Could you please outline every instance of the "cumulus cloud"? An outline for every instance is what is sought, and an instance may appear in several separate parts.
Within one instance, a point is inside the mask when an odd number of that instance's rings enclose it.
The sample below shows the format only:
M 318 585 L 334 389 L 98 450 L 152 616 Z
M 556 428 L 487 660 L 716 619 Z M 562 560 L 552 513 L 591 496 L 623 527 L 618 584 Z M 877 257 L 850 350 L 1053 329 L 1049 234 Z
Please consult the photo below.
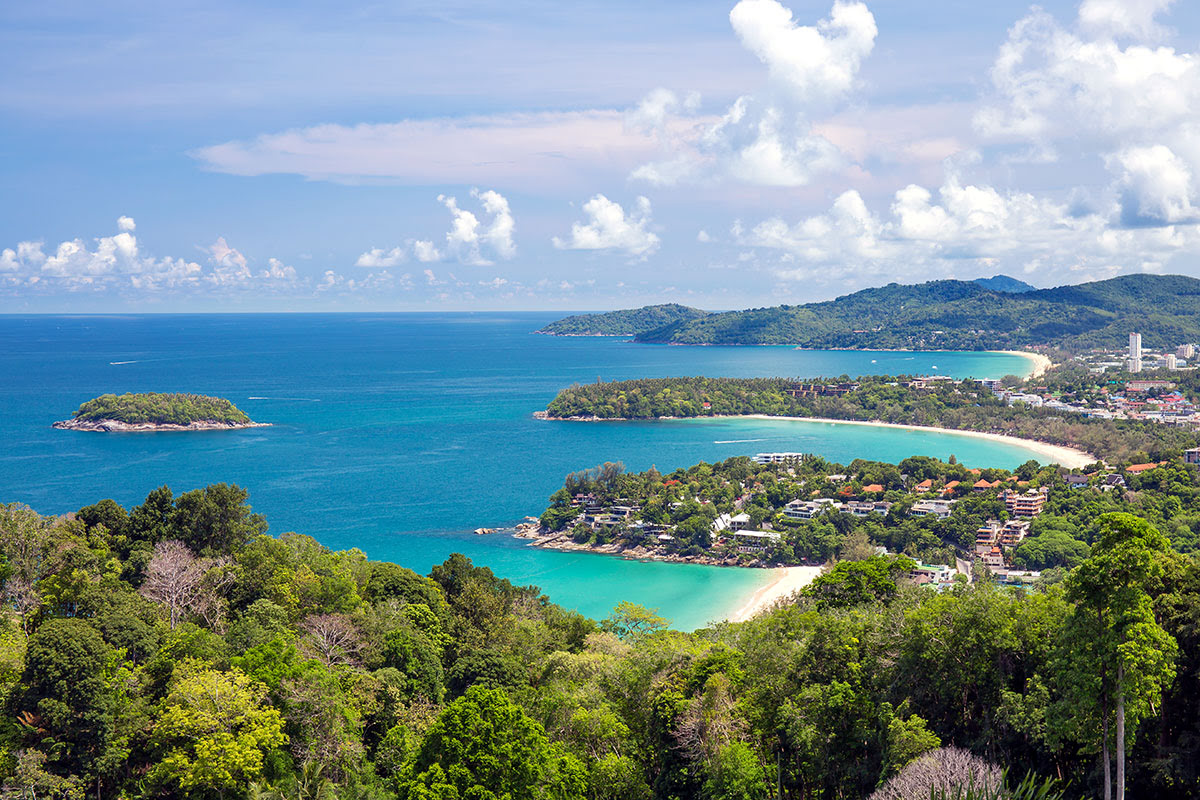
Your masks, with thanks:
M 299 280 L 294 268 L 273 258 L 269 260 L 266 268 L 257 272 L 251 270 L 246 257 L 220 237 L 212 246 L 199 248 L 208 255 L 208 267 L 184 258 L 168 257 L 158 258 L 142 253 L 135 234 L 136 224 L 134 218 L 123 216 L 116 221 L 117 234 L 95 238 L 90 244 L 79 238 L 61 242 L 49 253 L 42 242 L 24 241 L 11 248 L 0 249 L 0 274 L 4 286 L 69 291 L 136 290 L 146 292 L 227 289 L 295 287 Z
M 627 214 L 620 204 L 610 200 L 602 194 L 597 194 L 584 204 L 583 209 L 588 221 L 573 223 L 569 238 L 563 239 L 555 236 L 552 240 L 554 246 L 560 249 L 589 250 L 621 250 L 633 256 L 646 257 L 658 249 L 660 242 L 659 237 L 647 228 L 651 223 L 651 204 L 647 198 L 639 196 L 635 202 L 635 208 Z
M 1029 156 L 1042 161 L 1068 160 L 1098 156 L 1111 174 L 1111 190 L 1120 205 L 1119 222 L 1128 225 L 1169 225 L 1193 219 L 1197 202 L 1195 176 L 1200 168 L 1200 126 L 1194 115 L 1200 104 L 1200 54 L 1155 43 L 1165 32 L 1154 19 L 1171 4 L 1163 0 L 1088 0 L 1082 4 L 1073 29 L 1062 25 L 1049 14 L 1036 10 L 1013 27 L 991 70 L 993 98 L 974 118 L 977 131 L 994 141 L 1027 144 Z
M 690 180 L 730 179 L 753 185 L 804 186 L 816 176 L 843 168 L 848 163 L 837 146 L 813 127 L 814 115 L 828 110 L 855 87 L 860 66 L 873 48 L 877 30 L 873 15 L 862 2 L 835 2 L 829 17 L 813 26 L 798 25 L 791 11 L 775 0 L 740 0 L 730 13 L 730 22 L 741 43 L 761 60 L 768 70 L 768 89 L 763 93 L 742 95 L 715 122 L 694 116 L 690 121 L 680 112 L 687 110 L 674 94 L 659 88 L 647 95 L 629 117 L 659 132 L 663 156 L 634 168 L 630 177 L 658 185 L 671 185 Z
M 732 231 L 739 244 L 779 251 L 781 258 L 776 271 L 783 278 L 803 280 L 912 274 L 918 268 L 926 278 L 953 277 L 960 268 L 974 275 L 987 270 L 1004 270 L 1037 275 L 1042 282 L 1071 282 L 1108 277 L 1126 269 L 1158 270 L 1181 248 L 1200 245 L 1200 234 L 1191 226 L 1114 230 L 1106 213 L 1080 213 L 1069 204 L 1017 191 L 1004 192 L 990 186 L 964 183 L 951 174 L 936 193 L 914 183 L 895 192 L 887 215 L 874 214 L 855 190 L 840 195 L 827 212 L 790 223 L 774 216 L 747 230 L 739 225 Z
M 481 191 L 473 187 L 470 192 L 471 197 L 479 201 L 481 208 L 480 215 L 461 207 L 454 196 L 438 195 L 437 200 L 451 213 L 451 227 L 445 237 L 445 248 L 439 249 L 432 240 L 407 240 L 404 244 L 389 249 L 373 248 L 361 254 L 355 262 L 355 266 L 369 268 L 391 268 L 403 262 L 411 255 L 419 262 L 428 263 L 453 258 L 470 265 L 487 266 L 493 263 L 490 255 L 509 260 L 516 255 L 516 247 L 513 237 L 515 221 L 507 199 L 494 190 Z
M 373 268 L 393 267 L 405 261 L 407 257 L 403 247 L 398 246 L 388 250 L 374 248 L 360 255 L 355 262 L 355 266 Z
M 1154 37 L 1162 35 L 1164 30 L 1154 21 L 1157 15 L 1171 6 L 1175 0 L 1084 0 L 1079 9 L 1079 20 L 1082 28 L 1104 35 L 1123 36 Z
M 877 33 L 874 17 L 864 3 L 835 1 L 829 18 L 813 26 L 798 26 L 791 11 L 775 0 L 740 0 L 730 13 L 731 24 L 740 41 L 764 63 L 775 82 L 802 103 L 825 102 L 841 97 L 853 88 L 863 59 L 871 52 Z

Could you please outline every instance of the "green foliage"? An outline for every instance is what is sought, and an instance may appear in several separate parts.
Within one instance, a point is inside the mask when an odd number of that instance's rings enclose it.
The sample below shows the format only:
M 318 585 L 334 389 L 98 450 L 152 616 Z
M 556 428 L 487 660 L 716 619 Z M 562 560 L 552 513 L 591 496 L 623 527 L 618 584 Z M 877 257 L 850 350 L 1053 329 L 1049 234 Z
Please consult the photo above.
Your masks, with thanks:
M 574 757 L 559 752 L 551 746 L 543 728 L 512 703 L 502 690 L 474 686 L 444 710 L 425 738 L 412 766 L 413 777 L 399 785 L 399 796 L 408 800 L 420 798 L 468 798 L 482 800 L 534 800 L 538 798 L 582 798 L 581 767 Z
M 805 590 L 806 595 L 815 599 L 818 609 L 846 608 L 858 605 L 880 602 L 890 602 L 898 594 L 898 579 L 917 566 L 912 560 L 901 556 L 877 556 L 861 561 L 839 561 L 830 570 L 816 578 Z
M 130 424 L 151 423 L 162 424 L 187 425 L 194 422 L 213 422 L 229 424 L 245 424 L 251 421 L 249 417 L 226 399 L 201 395 L 180 393 L 128 393 L 120 395 L 105 394 L 82 404 L 73 415 L 76 420 L 90 422 L 113 420 Z
M 645 333 L 670 325 L 700 318 L 709 313 L 697 309 L 675 304 L 662 304 L 627 310 L 570 316 L 552 323 L 540 329 L 538 333 L 561 335 L 610 336 L 626 336 Z
M 1077 795 L 1098 795 L 1102 698 L 1125 692 L 1130 793 L 1179 800 L 1200 795 L 1200 559 L 1171 551 L 1157 525 L 1186 527 L 1200 499 L 1195 470 L 1180 465 L 1131 476 L 1129 493 L 1065 489 L 1057 470 L 1026 465 L 1023 478 L 1053 488 L 1033 539 L 1068 537 L 1090 549 L 1059 586 L 1015 590 L 984 581 L 934 591 L 898 579 L 908 567 L 900 557 L 838 562 L 813 591 L 746 622 L 680 634 L 655 612 L 625 603 L 597 624 L 454 554 L 425 577 L 397 566 L 371 562 L 359 551 L 332 552 L 306 536 L 223 535 L 222 514 L 194 513 L 205 493 L 176 496 L 164 486 L 123 520 L 116 504 L 98 503 L 74 518 L 44 518 L 21 506 L 0 506 L 0 553 L 11 567 L 0 617 L 0 777 L 6 797 L 420 798 L 652 800 L 673 798 L 868 797 L 953 744 L 1031 778 L 1029 792 L 1011 784 L 1003 796 L 1037 799 L 1048 775 L 1070 775 Z M 613 467 L 577 474 L 573 488 L 641 501 L 670 521 L 727 512 L 738 499 L 761 520 L 779 523 L 787 549 L 885 542 L 945 552 L 997 509 L 994 493 L 967 494 L 949 520 L 914 519 L 903 514 L 783 525 L 775 511 L 794 496 L 837 493 L 825 476 L 841 472 L 851 484 L 880 483 L 893 498 L 915 476 L 958 480 L 966 468 L 925 458 L 899 464 L 809 462 L 793 470 L 733 460 L 674 472 L 630 474 Z M 171 630 L 154 591 L 129 568 L 146 546 L 178 537 L 208 549 L 220 594 Z M 240 489 L 210 492 L 235 520 L 253 516 Z
M 1129 275 L 1102 281 L 1020 293 L 997 290 L 973 281 L 940 280 L 916 285 L 895 284 L 863 290 L 831 301 L 699 315 L 637 334 L 636 341 L 684 344 L 786 344 L 816 349 L 840 348 L 998 350 L 1040 345 L 1080 349 L 1125 347 L 1129 330 L 1142 331 L 1149 348 L 1162 347 L 1176 342 L 1200 340 L 1198 281 L 1185 276 Z M 605 315 L 585 315 L 571 319 L 569 330 L 582 332 L 605 325 Z M 643 310 L 617 313 L 638 317 Z
M 266 687 L 237 670 L 223 672 L 209 668 L 201 662 L 185 661 L 179 664 L 169 692 L 164 700 L 150 737 L 151 743 L 163 753 L 151 775 L 156 781 L 194 796 L 211 792 L 217 794 L 245 787 L 262 772 L 265 753 L 287 742 L 280 713 L 266 704 Z

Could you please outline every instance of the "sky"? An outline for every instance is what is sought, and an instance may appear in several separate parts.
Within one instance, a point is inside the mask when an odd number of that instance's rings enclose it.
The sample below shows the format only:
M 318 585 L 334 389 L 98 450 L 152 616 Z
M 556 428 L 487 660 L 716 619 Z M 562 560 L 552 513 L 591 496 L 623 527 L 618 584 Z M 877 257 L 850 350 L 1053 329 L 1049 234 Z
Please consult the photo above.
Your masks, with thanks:
M 1200 274 L 1200 3 L 1183 0 L 1089 0 L 1032 5 L 1002 0 L 736 0 L 433 2 L 44 1 L 0 4 L 0 313 L 601 309 L 675 301 L 714 310 L 825 300 L 869 286 L 1008 274 L 1042 288 L 1145 272 Z

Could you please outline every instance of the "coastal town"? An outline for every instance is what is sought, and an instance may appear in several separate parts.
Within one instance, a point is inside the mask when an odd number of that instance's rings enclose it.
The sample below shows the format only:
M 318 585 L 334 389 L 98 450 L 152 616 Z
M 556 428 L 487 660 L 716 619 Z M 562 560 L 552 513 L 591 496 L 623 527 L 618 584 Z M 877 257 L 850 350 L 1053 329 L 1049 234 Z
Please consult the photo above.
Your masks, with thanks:
M 1071 557 L 1046 556 L 1039 534 L 1055 529 L 1052 522 L 1083 502 L 1124 503 L 1129 490 L 1176 467 L 1194 472 L 1200 461 L 1200 448 L 1193 448 L 1175 462 L 1149 462 L 1110 467 L 1098 462 L 1086 471 L 1030 463 L 1015 471 L 973 468 L 917 456 L 895 465 L 858 460 L 843 468 L 806 453 L 791 452 L 762 453 L 661 476 L 654 472 L 625 476 L 614 464 L 569 478 L 540 519 L 522 524 L 517 535 L 541 547 L 609 553 L 631 558 L 759 567 L 824 564 L 849 555 L 846 544 L 858 538 L 858 556 L 900 554 L 914 559 L 911 580 L 938 589 L 981 578 L 1014 585 L 1033 585 L 1043 578 L 1043 569 L 1070 566 Z

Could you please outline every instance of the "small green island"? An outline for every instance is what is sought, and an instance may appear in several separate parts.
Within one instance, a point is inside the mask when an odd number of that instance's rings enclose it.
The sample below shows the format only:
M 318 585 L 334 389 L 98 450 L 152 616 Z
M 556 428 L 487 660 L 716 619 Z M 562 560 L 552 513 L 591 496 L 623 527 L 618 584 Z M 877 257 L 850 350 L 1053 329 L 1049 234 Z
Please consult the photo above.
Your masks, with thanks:
M 71 419 L 53 423 L 54 428 L 72 430 L 110 432 L 191 431 L 263 427 L 269 423 L 257 423 L 227 399 L 189 393 L 126 393 L 121 395 L 105 394 L 84 403 L 75 411 Z

